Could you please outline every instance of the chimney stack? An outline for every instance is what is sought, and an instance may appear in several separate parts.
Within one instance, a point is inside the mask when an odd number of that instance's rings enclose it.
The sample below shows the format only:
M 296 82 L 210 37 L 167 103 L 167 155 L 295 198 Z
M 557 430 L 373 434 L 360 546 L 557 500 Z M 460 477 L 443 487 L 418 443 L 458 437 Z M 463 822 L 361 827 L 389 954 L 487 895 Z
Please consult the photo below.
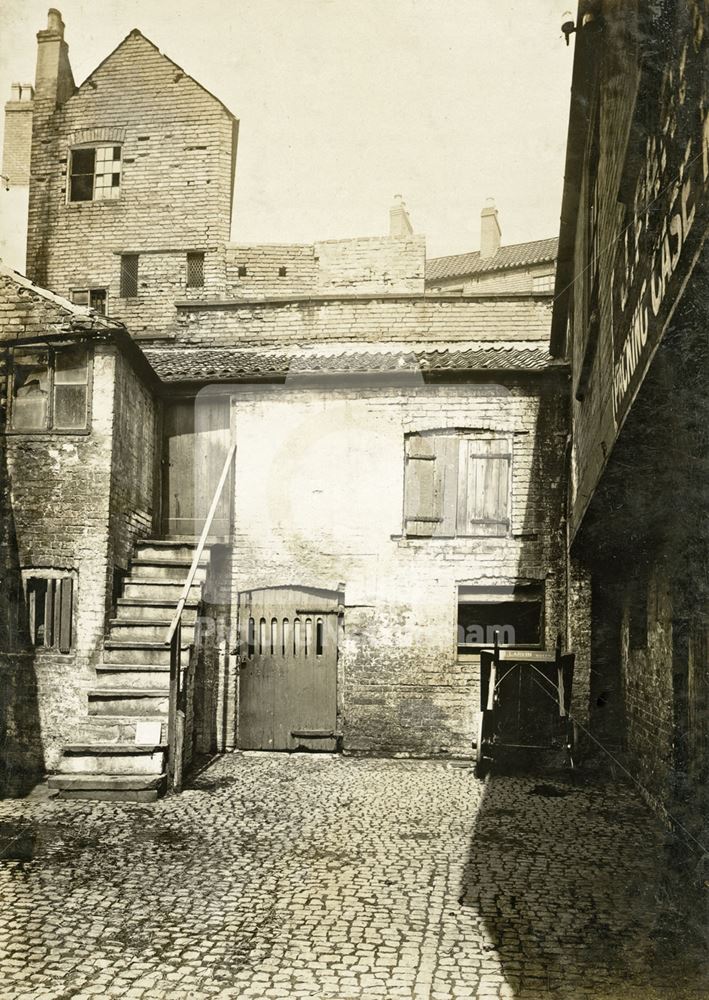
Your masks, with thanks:
M 481 212 L 481 227 L 480 254 L 481 258 L 489 258 L 495 255 L 500 248 L 501 236 L 501 231 L 498 219 L 498 212 L 493 198 L 488 198 Z
M 68 46 L 64 40 L 64 24 L 61 13 L 52 7 L 48 12 L 47 28 L 36 33 L 38 43 L 35 86 L 37 104 L 43 105 L 47 113 L 51 113 L 71 96 L 75 86 L 68 56 Z
M 401 239 L 405 239 L 413 235 L 413 229 L 407 209 L 401 195 L 395 195 L 394 203 L 390 209 L 390 229 L 389 234 L 391 238 Z
M 11 86 L 10 100 L 5 103 L 5 124 L 2 165 L 3 184 L 9 187 L 28 186 L 29 182 L 32 133 L 32 118 L 34 90 L 30 84 L 22 84 L 14 82 Z

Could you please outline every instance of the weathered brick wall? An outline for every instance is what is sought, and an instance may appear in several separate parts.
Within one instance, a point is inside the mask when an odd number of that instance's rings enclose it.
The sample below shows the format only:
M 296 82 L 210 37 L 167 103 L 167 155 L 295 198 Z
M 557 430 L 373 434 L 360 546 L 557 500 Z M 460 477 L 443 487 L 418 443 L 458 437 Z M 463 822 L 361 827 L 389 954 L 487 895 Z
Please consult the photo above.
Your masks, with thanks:
M 565 632 L 565 584 L 561 528 L 564 413 L 558 384 L 531 381 L 526 384 L 402 388 L 363 386 L 328 389 L 239 390 L 236 404 L 237 458 L 236 530 L 233 557 L 235 591 L 280 585 L 301 585 L 332 589 L 345 584 L 345 632 L 341 651 L 340 718 L 346 750 L 470 754 L 478 668 L 456 660 L 458 584 L 511 584 L 518 580 L 546 582 L 546 643 L 553 644 L 558 631 Z M 402 537 L 405 432 L 447 427 L 505 430 L 514 435 L 512 528 L 509 538 L 412 539 Z
M 420 293 L 424 290 L 425 242 L 423 237 L 400 238 L 372 237 L 317 242 L 313 244 L 228 245 L 226 249 L 226 297 L 252 298 L 293 295 L 322 294 L 333 292 L 358 293 Z
M 29 184 L 30 159 L 32 132 L 32 115 L 33 103 L 30 97 L 32 91 L 28 90 L 27 99 L 11 100 L 5 103 L 5 126 L 3 142 L 2 172 L 5 184 L 11 186 Z
M 216 346 L 299 344 L 310 342 L 368 342 L 374 344 L 387 342 L 442 343 L 461 341 L 498 341 L 548 343 L 551 304 L 545 299 L 530 300 L 518 298 L 479 300 L 472 309 L 468 302 L 447 297 L 385 297 L 376 296 L 357 299 L 337 299 L 324 301 L 215 304 L 211 306 L 179 306 L 176 333 L 178 341 L 195 345 Z
M 73 652 L 67 654 L 36 648 L 31 666 L 36 678 L 37 711 L 46 767 L 56 768 L 62 744 L 71 740 L 75 720 L 86 712 L 85 688 L 95 682 L 94 666 L 104 631 L 108 581 L 111 571 L 108 561 L 109 510 L 115 348 L 96 345 L 93 362 L 91 433 L 83 434 L 9 433 L 6 437 L 6 457 L 10 494 L 10 512 L 14 522 L 18 568 L 76 571 L 74 634 Z
M 115 567 L 124 570 L 128 568 L 134 542 L 138 538 L 150 536 L 153 527 L 155 463 L 158 426 L 157 403 L 151 390 L 145 386 L 126 358 L 119 355 L 116 359 L 114 394 L 114 412 L 110 507 L 110 560 Z
M 534 287 L 533 278 L 554 274 L 554 263 L 550 262 L 526 268 L 516 268 L 503 271 L 494 271 L 473 275 L 452 278 L 432 280 L 427 282 L 427 287 L 431 292 L 463 289 L 463 294 L 523 293 L 532 294 Z M 543 294 L 552 295 L 551 291 Z
M 131 33 L 58 110 L 35 119 L 27 274 L 66 296 L 71 289 L 91 285 L 109 288 L 111 313 L 130 324 L 138 318 L 138 329 L 163 327 L 173 299 L 184 290 L 184 252 L 206 250 L 208 258 L 229 239 L 232 189 L 232 156 L 235 145 L 234 121 L 223 106 L 137 32 Z M 69 153 L 73 145 L 98 141 L 122 145 L 121 198 L 108 201 L 71 202 L 67 200 Z M 141 253 L 139 297 L 135 300 L 120 299 L 120 256 L 121 252 Z M 220 250 L 218 265 L 205 267 L 205 286 L 213 292 L 223 287 L 223 256 Z

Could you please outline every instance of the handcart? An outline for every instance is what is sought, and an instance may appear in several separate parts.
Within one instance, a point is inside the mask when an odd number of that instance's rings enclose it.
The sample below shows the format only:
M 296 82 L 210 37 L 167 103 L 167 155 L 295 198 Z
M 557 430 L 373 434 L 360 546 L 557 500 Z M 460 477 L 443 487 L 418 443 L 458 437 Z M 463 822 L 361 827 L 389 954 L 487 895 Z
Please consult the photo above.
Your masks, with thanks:
M 568 766 L 574 767 L 575 728 L 569 714 L 575 654 L 562 651 L 560 636 L 554 650 L 522 649 L 508 647 L 500 648 L 496 635 L 494 649 L 483 649 L 480 654 L 480 697 L 476 749 L 476 773 L 483 774 L 500 750 L 554 750 L 564 752 Z

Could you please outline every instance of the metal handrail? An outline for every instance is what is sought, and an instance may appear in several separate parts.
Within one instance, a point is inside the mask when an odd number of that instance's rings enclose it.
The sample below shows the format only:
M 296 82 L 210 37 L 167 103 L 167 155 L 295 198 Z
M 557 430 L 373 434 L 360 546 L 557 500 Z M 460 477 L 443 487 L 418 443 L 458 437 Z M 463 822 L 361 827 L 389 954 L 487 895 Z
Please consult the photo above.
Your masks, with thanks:
M 236 441 L 230 446 L 193 558 L 187 577 L 172 620 L 166 635 L 165 643 L 170 649 L 170 672 L 168 714 L 168 789 L 174 791 L 180 791 L 182 783 L 182 757 L 184 741 L 185 713 L 179 707 L 181 685 L 182 647 L 182 616 L 212 524 L 236 451 Z

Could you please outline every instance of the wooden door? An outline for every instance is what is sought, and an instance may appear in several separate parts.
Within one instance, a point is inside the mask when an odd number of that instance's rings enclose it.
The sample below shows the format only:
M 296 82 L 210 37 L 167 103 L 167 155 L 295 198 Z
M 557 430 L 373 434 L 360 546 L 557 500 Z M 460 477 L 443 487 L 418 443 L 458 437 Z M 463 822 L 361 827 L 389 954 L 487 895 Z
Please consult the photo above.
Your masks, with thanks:
M 239 618 L 240 650 L 238 746 L 242 749 L 293 750 L 300 749 L 331 751 L 336 749 L 336 685 L 338 629 L 337 594 L 312 589 L 283 587 L 249 592 L 240 595 Z
M 184 536 L 195 537 L 200 534 L 226 459 L 231 439 L 229 397 L 200 395 L 200 397 L 166 403 L 164 423 L 163 496 L 163 532 L 168 536 Z M 221 537 L 228 535 L 230 526 L 232 483 L 231 477 L 225 485 L 213 523 L 212 536 Z

